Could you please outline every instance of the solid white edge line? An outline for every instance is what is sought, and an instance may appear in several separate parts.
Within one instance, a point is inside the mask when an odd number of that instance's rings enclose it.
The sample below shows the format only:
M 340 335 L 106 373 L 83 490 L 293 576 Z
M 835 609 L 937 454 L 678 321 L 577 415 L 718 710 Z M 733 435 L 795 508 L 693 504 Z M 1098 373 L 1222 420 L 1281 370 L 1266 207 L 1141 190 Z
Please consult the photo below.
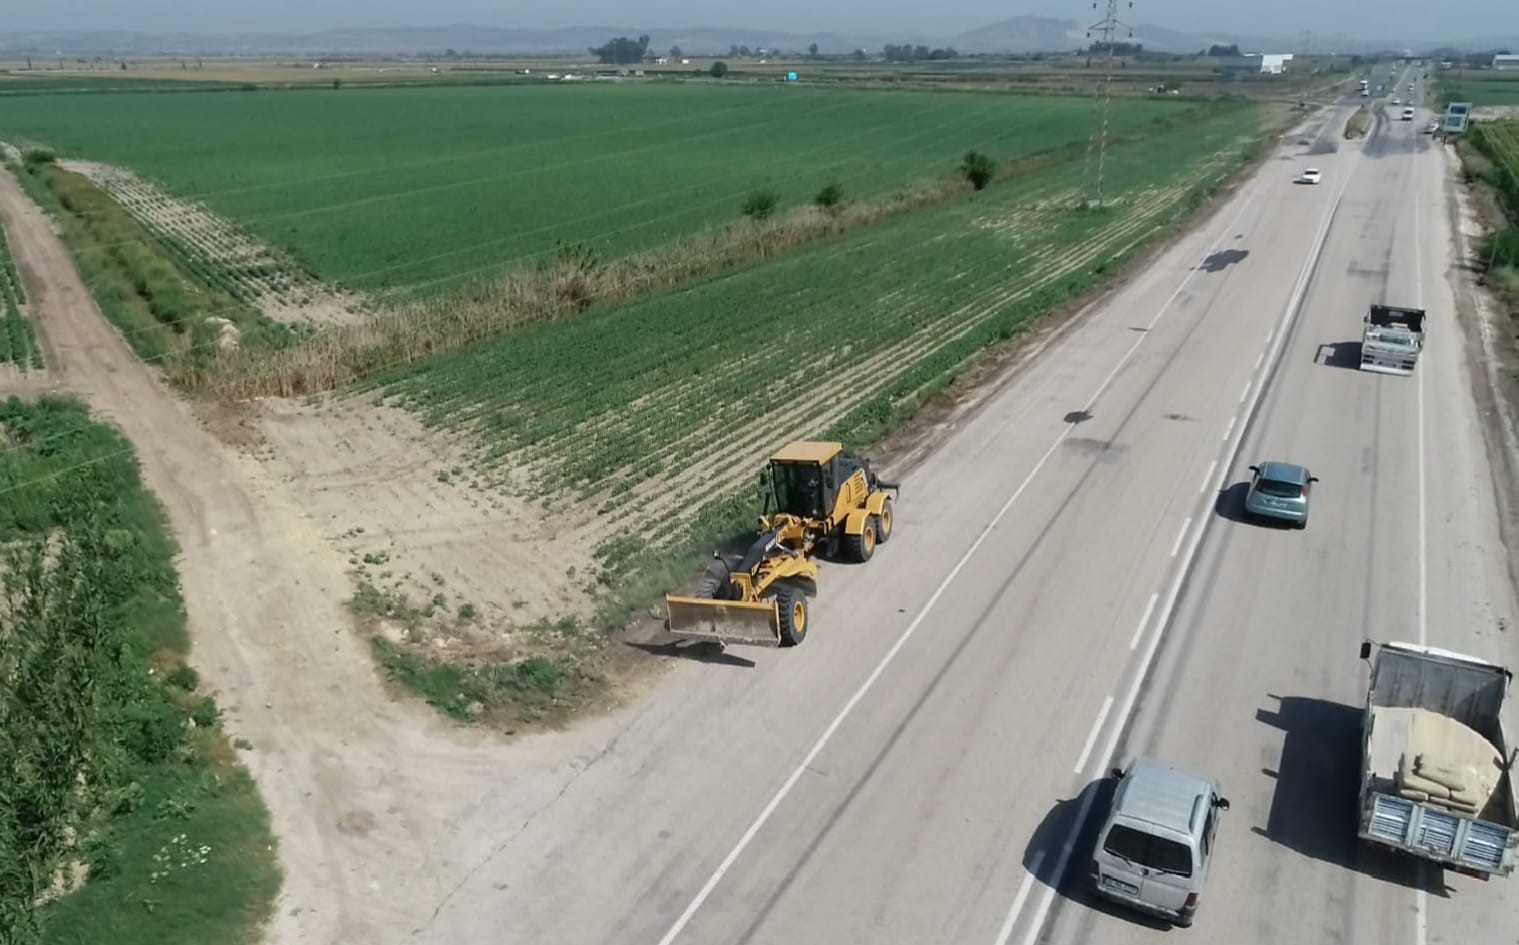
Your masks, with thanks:
M 1208 470 L 1203 479 L 1200 488 L 1199 492 L 1205 492 L 1213 478 L 1218 463 L 1216 458 L 1210 462 Z
M 1418 628 L 1420 645 L 1427 645 L 1428 604 L 1427 505 L 1425 441 L 1425 389 L 1424 380 L 1428 367 L 1426 362 L 1423 368 L 1415 365 L 1417 410 L 1418 533 L 1419 588 L 1418 593 Z M 1421 215 L 1419 211 L 1419 202 L 1414 200 L 1414 220 L 1416 303 L 1418 307 L 1424 307 L 1422 274 L 1422 250 Z M 1419 361 L 1424 362 L 1423 351 Z
M 1136 629 L 1130 645 L 1130 650 L 1135 649 L 1149 623 L 1151 616 L 1159 598 L 1158 592 L 1152 592 L 1142 617 Z
M 1080 755 L 1073 769 L 1073 773 L 1081 774 L 1087 764 L 1091 751 L 1113 705 L 1113 697 L 1109 694 L 1105 699 L 1090 731 L 1085 741 Z
M 1427 645 L 1427 530 L 1425 432 L 1425 387 L 1424 380 L 1428 367 L 1427 362 L 1422 368 L 1416 364 L 1418 505 L 1419 533 L 1418 537 L 1419 589 L 1418 614 L 1419 645 Z M 1427 945 L 1427 894 L 1425 884 L 1428 868 L 1421 860 L 1418 873 L 1420 884 L 1416 891 L 1415 945 Z M 1419 210 L 1419 201 L 1414 199 L 1414 226 L 1416 305 L 1422 309 L 1425 305 L 1423 297 L 1421 216 Z M 1423 351 L 1419 361 L 1424 361 Z
M 1235 416 L 1230 418 L 1227 428 L 1222 437 L 1222 440 L 1226 442 L 1230 439 L 1237 421 L 1237 416 Z
M 1023 940 L 1023 945 L 1034 945 L 1042 933 L 1045 920 L 1052 903 L 1057 886 L 1063 876 L 1076 841 L 1080 835 L 1089 816 L 1097 791 L 1093 790 L 1084 790 L 1081 804 L 1077 812 L 1073 828 L 1062 847 L 1055 869 L 1041 899 L 1033 920 Z
M 1110 762 L 1118 741 L 1136 705 L 1139 692 L 1163 637 L 1183 584 L 1208 524 L 1205 517 L 1194 531 L 1186 557 L 1178 568 L 1157 623 L 1158 629 L 1151 639 L 1105 747 L 1099 767 L 1104 767 Z M 1084 830 L 1096 791 L 1084 791 L 1085 796 L 1059 860 L 1037 908 L 1034 919 L 1023 945 L 1034 945 L 1041 933 L 1058 886 L 1064 876 L 1075 841 Z M 1301 271 L 1277 328 L 1285 328 L 1294 318 L 1328 236 L 1329 229 L 1351 175 L 1347 173 L 1327 213 Z M 1227 452 L 1229 457 L 1220 476 L 1219 486 L 1242 446 L 1244 431 Z M 1262 383 L 1245 414 L 1250 418 L 1258 407 L 1268 385 Z M 1284 346 L 1279 344 L 1273 351 L 1272 364 L 1277 361 Z M 1279 335 L 1284 341 L 1287 332 L 1273 329 L 1271 337 Z
M 1045 850 L 1039 849 L 1033 854 L 1017 893 L 995 941 L 995 945 L 1006 945 L 1011 936 L 1014 924 L 1032 888 L 1032 884 L 1045 856 Z
M 1014 492 L 998 510 L 931 595 L 912 621 L 831 721 L 800 762 L 786 779 L 660 940 L 658 945 L 669 945 L 677 938 L 759 831 L 765 825 L 845 720 L 921 625 L 938 601 L 1076 426 L 1067 424 Z M 1199 270 L 1191 266 L 1168 298 L 1088 400 L 1083 409 L 1089 412 L 1150 335 L 1150 331 L 1167 312 Z M 1232 232 L 1263 188 L 1242 203 L 1240 210 L 1223 232 Z M 1221 235 L 1207 248 L 1214 251 L 1225 237 Z M 1069 842 L 1060 868 L 1068 856 Z
M 1192 521 L 1190 516 L 1185 519 L 1180 528 L 1171 548 L 1170 557 L 1174 558 L 1179 550 Z

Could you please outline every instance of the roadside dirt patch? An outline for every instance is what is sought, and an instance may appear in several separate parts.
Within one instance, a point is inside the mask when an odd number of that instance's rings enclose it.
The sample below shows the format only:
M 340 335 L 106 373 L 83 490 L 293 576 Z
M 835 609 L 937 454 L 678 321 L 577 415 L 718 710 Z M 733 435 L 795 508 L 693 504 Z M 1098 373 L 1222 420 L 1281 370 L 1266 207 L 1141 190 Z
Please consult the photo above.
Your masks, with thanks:
M 1519 487 L 1519 373 L 1519 330 L 1514 317 L 1490 290 L 1479 284 L 1486 263 L 1475 254 L 1475 243 L 1503 221 L 1495 196 L 1481 185 L 1464 184 L 1460 158 L 1447 149 L 1446 164 L 1453 246 L 1451 255 L 1457 265 L 1447 275 L 1456 293 L 1460 323 L 1464 328 L 1474 367 L 1472 384 L 1474 397 L 1486 421 L 1482 426 L 1493 473 L 1500 535 L 1507 548 L 1510 578 L 1519 587 Z
M 200 204 L 174 198 L 160 188 L 127 169 L 89 161 L 65 160 L 59 166 L 90 179 L 137 221 L 185 257 L 184 262 L 194 273 L 262 311 L 268 318 L 285 323 L 345 324 L 363 320 L 359 297 L 338 292 L 305 274 L 295 263 L 241 231 Z
M 484 481 L 475 470 L 467 444 L 425 427 L 413 413 L 349 396 L 309 403 L 278 399 L 260 401 L 258 427 L 267 446 L 257 452 L 262 464 L 282 481 L 326 539 L 345 554 L 358 591 L 366 585 L 401 604 L 410 625 L 406 642 L 494 651 L 527 644 L 546 622 L 590 617 L 586 586 L 596 575 L 594 551 L 599 536 L 594 519 L 563 511 L 551 513 L 512 494 L 510 483 Z

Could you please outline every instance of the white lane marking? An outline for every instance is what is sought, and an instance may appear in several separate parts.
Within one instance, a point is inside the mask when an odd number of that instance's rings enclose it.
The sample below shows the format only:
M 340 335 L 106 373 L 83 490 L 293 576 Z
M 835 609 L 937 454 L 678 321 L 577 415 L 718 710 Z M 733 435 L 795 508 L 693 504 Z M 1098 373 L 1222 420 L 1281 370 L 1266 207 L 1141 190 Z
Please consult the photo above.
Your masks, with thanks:
M 750 843 L 768 821 L 847 718 L 922 624 L 932 609 L 1076 426 L 1068 423 L 1013 493 L 985 526 L 931 595 L 911 622 L 830 722 L 803 758 L 721 861 L 700 889 L 660 940 L 658 945 L 669 945 L 677 938 Z M 1192 265 L 1174 290 L 1088 400 L 1083 409 L 1089 412 L 1140 347 L 1150 336 L 1151 332 L 1200 269 Z M 1258 194 L 1265 192 L 1262 186 L 1242 206 L 1223 233 L 1233 233 Z M 1216 250 L 1225 237 L 1221 235 L 1209 251 Z
M 1074 767 L 1074 773 L 1081 774 L 1086 765 L 1093 747 L 1113 704 L 1113 697 L 1109 694 L 1105 699 L 1097 717 L 1085 741 L 1080 755 Z
M 1417 432 L 1418 468 L 1419 570 L 1418 624 L 1420 645 L 1427 645 L 1427 541 L 1424 377 L 1429 365 L 1420 368 L 1416 362 Z M 1415 929 L 1416 945 L 1427 945 L 1427 895 L 1425 887 L 1426 865 L 1421 860 L 1418 873 L 1420 884 L 1416 891 L 1416 922 Z M 1416 307 L 1424 308 L 1422 274 L 1422 240 L 1419 201 L 1414 200 L 1414 226 Z
M 1157 622 L 1158 630 L 1152 637 L 1131 685 L 1103 752 L 1099 769 L 1110 763 L 1118 741 L 1136 706 L 1140 689 L 1154 659 L 1180 595 L 1181 588 L 1206 531 L 1207 520 L 1205 517 L 1194 531 L 1185 558 L 1178 568 Z M 1058 885 L 1064 876 L 1075 841 L 1085 829 L 1095 791 L 1087 791 L 1059 860 L 1039 904 L 1034 921 L 1024 941 L 1024 945 L 1034 945 L 1041 933 Z M 1351 175 L 1347 172 L 1326 214 L 1303 266 L 1278 326 L 1283 329 L 1291 322 L 1301 302 Z M 1243 432 L 1228 451 L 1219 480 L 1219 486 L 1243 445 Z M 1267 388 L 1263 382 L 1245 413 L 1246 418 L 1254 415 Z M 1272 351 L 1272 364 L 1279 360 L 1284 344 L 1280 344 Z M 1279 335 L 1285 341 L 1286 332 L 1273 329 L 1272 336 Z
M 1248 397 L 1252 384 L 1248 381 L 1242 390 L 1238 403 L 1243 404 Z
M 1223 435 L 1222 440 L 1226 442 L 1229 440 L 1237 421 L 1237 416 L 1231 417 L 1225 432 Z
M 1158 592 L 1153 592 L 1150 597 L 1141 620 L 1136 628 L 1135 633 L 1131 641 L 1130 650 L 1135 649 L 1149 623 L 1153 611 L 1158 601 L 1159 596 Z
M 1179 550 L 1183 541 L 1192 522 L 1190 515 L 1183 523 L 1178 533 L 1171 549 L 1170 556 L 1174 558 Z
M 1419 575 L 1418 602 L 1419 645 L 1427 645 L 1427 586 L 1428 582 L 1426 490 L 1425 423 L 1424 377 L 1428 369 L 1427 362 L 1421 368 L 1416 361 L 1417 434 L 1418 506 L 1418 553 Z M 1416 305 L 1423 309 L 1421 216 L 1419 210 L 1419 202 L 1414 200 L 1414 225 Z M 1421 353 L 1420 363 L 1425 361 Z
M 1274 337 L 1275 331 L 1274 327 L 1270 330 L 1269 330 L 1265 338 L 1265 345 L 1269 348 L 1270 345 Z
M 995 945 L 1006 945 L 1011 935 L 1017 916 L 1021 911 L 1032 887 L 1032 883 L 1042 864 L 1046 851 L 1042 849 L 1035 852 L 1031 858 L 1028 868 L 1011 907 L 998 934 Z
M 1252 371 L 1258 370 L 1263 362 L 1265 355 L 1265 349 L 1263 348 L 1258 355 Z
M 1093 790 L 1086 790 L 1076 816 L 1075 825 L 1063 845 L 1054 871 L 1042 897 L 1026 936 L 1023 940 L 1023 945 L 1035 945 L 1042 932 L 1057 886 L 1063 876 L 1075 844 L 1089 816 L 1097 791 Z
M 1207 472 L 1200 486 L 1200 492 L 1205 492 L 1213 478 L 1214 473 L 1218 464 L 1216 458 L 1211 461 Z

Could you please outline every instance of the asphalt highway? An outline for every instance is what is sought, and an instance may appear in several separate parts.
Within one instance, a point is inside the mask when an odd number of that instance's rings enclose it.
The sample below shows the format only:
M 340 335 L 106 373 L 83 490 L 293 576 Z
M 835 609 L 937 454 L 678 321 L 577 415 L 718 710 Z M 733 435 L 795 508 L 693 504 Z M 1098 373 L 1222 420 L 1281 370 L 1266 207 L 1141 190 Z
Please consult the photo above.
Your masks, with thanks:
M 577 945 L 796 943 L 1129 943 L 1169 934 L 1200 942 L 1430 943 L 1516 941 L 1514 879 L 1483 882 L 1364 852 L 1354 840 L 1359 714 L 1367 673 L 1356 652 L 1361 639 L 1422 641 L 1515 664 L 1516 606 L 1495 521 L 1493 485 L 1452 290 L 1447 154 L 1392 109 L 1363 143 L 1339 138 L 1351 104 L 1341 104 L 1283 144 L 1228 202 L 1017 373 L 904 478 L 895 535 L 866 566 L 828 566 L 806 644 L 790 651 L 736 649 L 683 660 L 652 694 L 571 737 L 578 748 L 550 771 L 502 771 L 501 784 L 460 816 L 418 882 L 437 886 L 437 910 L 403 941 Z M 1092 900 L 1085 877 L 1093 824 L 1105 809 L 1104 771 L 1136 753 L 1156 753 L 1215 773 L 1233 803 L 1220 828 L 1217 860 L 1194 929 L 1174 931 Z M 1355 371 L 1362 314 L 1374 300 L 1427 308 L 1431 342 L 1413 378 Z M 1307 530 L 1270 529 L 1238 520 L 1246 466 L 1268 458 L 1303 463 L 1320 477 Z M 1292 181 L 1308 165 L 1324 171 L 1317 187 Z

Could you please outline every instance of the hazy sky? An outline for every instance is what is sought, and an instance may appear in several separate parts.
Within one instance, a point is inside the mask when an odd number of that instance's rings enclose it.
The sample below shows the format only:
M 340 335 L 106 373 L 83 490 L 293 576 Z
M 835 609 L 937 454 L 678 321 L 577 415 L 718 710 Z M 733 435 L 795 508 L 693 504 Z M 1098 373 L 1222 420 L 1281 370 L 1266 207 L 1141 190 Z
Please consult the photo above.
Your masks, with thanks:
M 914 33 L 929 37 L 948 36 L 1016 15 L 1041 15 L 1086 21 L 1096 20 L 1090 0 L 773 0 L 762 4 L 730 0 L 433 0 L 52 0 L 5 0 L 3 19 L 8 30 L 134 30 L 152 32 L 302 32 L 338 27 L 417 26 L 456 23 L 535 28 L 586 25 L 642 27 L 733 26 L 799 32 Z M 1472 37 L 1519 32 L 1519 2 L 1509 0 L 1359 0 L 1353 4 L 1313 0 L 1136 0 L 1134 9 L 1122 11 L 1128 23 L 1149 23 L 1190 32 L 1227 31 L 1296 37 L 1307 27 L 1326 42 L 1337 32 L 1369 39 Z

